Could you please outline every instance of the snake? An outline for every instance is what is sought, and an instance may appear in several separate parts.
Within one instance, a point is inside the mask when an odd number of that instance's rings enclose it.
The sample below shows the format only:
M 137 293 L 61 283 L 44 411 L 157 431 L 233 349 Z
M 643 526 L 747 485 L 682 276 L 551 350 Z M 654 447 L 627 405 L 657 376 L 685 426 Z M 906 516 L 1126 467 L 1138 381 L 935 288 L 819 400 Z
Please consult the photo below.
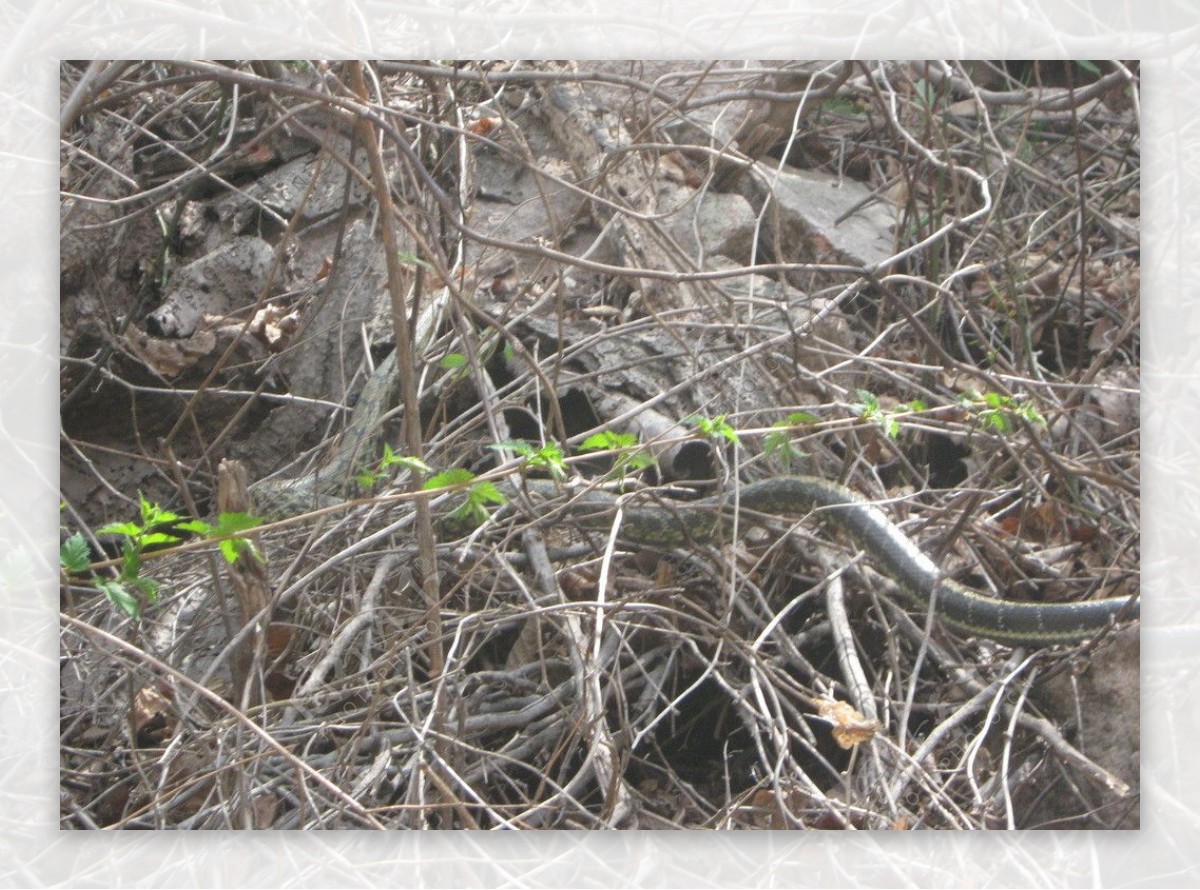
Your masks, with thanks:
M 965 635 L 983 637 L 1014 647 L 1041 648 L 1085 642 L 1121 621 L 1139 619 L 1140 600 L 1131 596 L 1069 602 L 1043 603 L 1007 600 L 985 595 L 943 575 L 937 565 L 876 506 L 845 486 L 816 476 L 775 476 L 739 487 L 735 500 L 725 493 L 693 501 L 649 501 L 640 497 L 621 497 L 602 490 L 583 491 L 565 505 L 564 514 L 590 529 L 612 528 L 615 508 L 621 507 L 619 537 L 645 547 L 669 548 L 713 542 L 731 533 L 735 514 L 745 519 L 759 513 L 775 516 L 820 515 L 840 527 L 907 596 L 924 609 L 931 609 L 943 624 Z M 506 485 L 540 501 L 562 492 L 561 487 L 549 480 L 527 480 Z
M 1132 596 L 1052 603 L 1013 601 L 985 595 L 944 575 L 934 562 L 876 506 L 841 484 L 816 476 L 780 475 L 741 486 L 734 497 L 724 493 L 692 501 L 650 500 L 641 494 L 623 496 L 594 488 L 577 493 L 556 514 L 591 529 L 611 529 L 615 509 L 621 508 L 620 538 L 644 547 L 666 549 L 727 539 L 733 530 L 735 515 L 747 519 L 763 514 L 797 517 L 816 514 L 839 526 L 917 606 L 932 610 L 944 625 L 965 635 L 984 637 L 1003 644 L 1036 648 L 1075 644 L 1089 640 L 1121 621 L 1139 619 L 1140 600 Z M 292 479 L 258 481 L 249 488 L 257 510 L 267 518 L 283 518 L 345 502 L 352 495 L 354 472 L 378 457 L 384 417 L 399 388 L 393 354 L 379 364 L 362 389 L 349 422 L 330 458 L 316 472 Z M 500 489 L 507 498 L 527 498 L 542 505 L 561 496 L 565 488 L 550 479 L 505 480 Z

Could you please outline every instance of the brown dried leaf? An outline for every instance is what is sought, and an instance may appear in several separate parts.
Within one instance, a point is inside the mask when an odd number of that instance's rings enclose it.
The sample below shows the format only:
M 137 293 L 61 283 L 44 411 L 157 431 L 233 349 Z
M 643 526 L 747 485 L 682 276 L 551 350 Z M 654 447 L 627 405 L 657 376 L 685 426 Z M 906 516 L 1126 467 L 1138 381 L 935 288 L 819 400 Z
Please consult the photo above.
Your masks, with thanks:
M 251 804 L 252 812 L 252 825 L 255 830 L 266 830 L 272 828 L 281 804 L 281 799 L 279 795 L 272 792 L 254 797 Z
M 481 136 L 487 136 L 500 127 L 502 120 L 498 117 L 484 117 L 468 125 L 467 129 L 470 133 Z
M 161 376 L 169 378 L 175 377 L 194 364 L 201 358 L 213 352 L 216 346 L 216 339 L 212 331 L 200 330 L 189 337 L 178 339 L 164 339 L 154 338 L 131 325 L 123 340 L 124 344 L 132 354 Z
M 857 745 L 870 740 L 880 729 L 878 722 L 868 719 L 847 703 L 839 701 L 829 701 L 820 703 L 818 715 L 832 722 L 831 733 L 836 743 L 842 748 L 847 750 Z
M 178 727 L 178 721 L 174 714 L 169 689 L 157 686 L 145 686 L 136 693 L 130 711 L 130 723 L 133 729 L 134 739 L 136 747 L 161 747 L 163 743 L 174 735 Z

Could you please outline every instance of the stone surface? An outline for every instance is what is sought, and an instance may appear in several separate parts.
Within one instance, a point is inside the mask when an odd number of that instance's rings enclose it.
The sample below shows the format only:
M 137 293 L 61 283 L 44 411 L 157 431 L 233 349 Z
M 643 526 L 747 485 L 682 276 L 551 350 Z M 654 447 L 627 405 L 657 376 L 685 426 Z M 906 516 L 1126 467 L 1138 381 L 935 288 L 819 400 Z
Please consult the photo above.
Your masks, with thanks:
M 186 337 L 194 333 L 203 315 L 224 315 L 237 308 L 253 306 L 264 289 L 274 256 L 274 249 L 265 241 L 253 235 L 233 239 L 224 246 L 185 266 L 171 277 L 166 300 L 147 318 L 147 327 L 153 334 L 171 337 Z
M 893 228 L 896 221 L 892 207 L 885 201 L 873 198 L 870 190 L 860 182 L 819 172 L 785 167 L 773 168 L 761 163 L 754 176 L 747 178 L 749 190 L 764 199 L 770 196 L 771 202 L 764 220 L 769 238 L 776 239 L 783 248 L 804 245 L 809 249 L 828 254 L 817 258 L 821 261 L 871 267 L 895 254 Z M 782 256 L 782 261 L 806 261 L 804 256 Z

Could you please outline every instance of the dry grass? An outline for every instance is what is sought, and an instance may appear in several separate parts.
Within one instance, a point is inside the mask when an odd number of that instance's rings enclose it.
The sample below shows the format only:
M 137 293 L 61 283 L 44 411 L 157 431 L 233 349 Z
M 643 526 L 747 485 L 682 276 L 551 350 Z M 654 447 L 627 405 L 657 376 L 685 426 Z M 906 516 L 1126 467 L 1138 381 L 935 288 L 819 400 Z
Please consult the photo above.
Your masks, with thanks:
M 241 621 L 215 547 L 150 557 L 143 570 L 163 583 L 160 600 L 138 624 L 79 582 L 65 583 L 62 632 L 62 827 L 259 828 L 573 827 L 848 828 L 1118 827 L 1136 823 L 1137 631 L 1073 652 L 1024 653 L 928 628 L 845 543 L 813 523 L 688 552 L 650 553 L 510 508 L 474 532 L 445 521 L 461 494 L 412 499 L 403 473 L 386 497 L 272 529 L 261 537 L 274 589 L 273 633 L 257 642 L 256 675 L 270 703 L 249 709 L 227 679 Z M 661 377 L 663 414 L 725 416 L 741 443 L 707 443 L 719 477 L 753 479 L 796 468 L 840 479 L 881 504 L 957 579 L 1014 597 L 1060 601 L 1138 591 L 1138 87 L 1136 71 L 1109 64 L 1102 81 L 1074 64 L 1034 70 L 860 64 L 831 70 L 830 90 L 777 139 L 791 161 L 863 181 L 895 210 L 895 255 L 866 269 L 805 243 L 786 256 L 764 236 L 754 254 L 732 258 L 824 300 L 824 314 L 806 325 L 769 300 L 730 293 L 727 279 L 691 274 L 693 306 L 646 315 L 629 296 L 654 290 L 632 249 L 568 269 L 545 239 L 510 245 L 523 262 L 509 279 L 466 283 L 455 261 L 479 245 L 442 198 L 475 201 L 461 166 L 490 114 L 508 115 L 559 69 L 468 65 L 463 76 L 405 66 L 385 69 L 372 111 L 398 206 L 399 235 L 425 262 L 390 269 L 390 287 L 444 313 L 402 366 L 404 443 L 433 466 L 511 473 L 520 462 L 483 447 L 521 432 L 513 416 L 545 408 L 544 436 L 576 447 L 592 429 L 571 427 L 557 398 L 624 373 L 629 342 L 658 344 L 645 368 Z M 220 144 L 234 85 L 260 131 L 308 98 L 279 67 L 135 65 L 116 69 L 104 90 L 63 106 L 64 243 L 102 235 L 118 247 L 64 271 L 64 460 L 84 455 L 94 490 L 121 489 L 99 458 L 119 448 L 158 467 L 153 497 L 201 513 L 214 462 L 246 419 L 186 398 L 170 419 L 145 418 L 145 398 L 172 392 L 171 380 L 134 379 L 122 363 L 120 331 L 149 310 L 158 268 L 152 233 L 240 179 L 176 172 L 125 180 L 171 146 Z M 714 107 L 657 94 L 645 71 L 611 65 L 585 83 L 628 94 L 622 109 L 639 145 L 667 143 L 664 122 Z M 141 410 L 111 443 L 81 422 L 100 380 Z M 722 65 L 688 82 L 719 84 L 715 108 L 779 82 Z M 548 354 L 521 316 L 562 322 L 564 353 Z M 694 189 L 701 195 L 729 171 L 698 151 Z M 582 329 L 602 371 L 569 365 Z M 71 531 L 99 518 L 67 490 Z M 348 77 L 326 105 L 362 110 Z M 863 739 L 843 749 L 830 730 L 858 720 Z M 186 453 L 175 471 L 154 436 Z M 664 221 L 639 220 L 641 238 L 663 234 Z M 69 100 L 82 72 L 66 66 L 62 85 Z M 574 453 L 569 465 L 592 476 L 603 470 Z M 579 187 L 612 200 L 602 176 Z M 669 153 L 653 147 L 629 152 L 643 162 Z M 436 362 L 448 353 L 465 356 L 462 370 Z M 215 381 L 194 387 L 226 405 Z M 83 300 L 103 280 L 108 303 Z

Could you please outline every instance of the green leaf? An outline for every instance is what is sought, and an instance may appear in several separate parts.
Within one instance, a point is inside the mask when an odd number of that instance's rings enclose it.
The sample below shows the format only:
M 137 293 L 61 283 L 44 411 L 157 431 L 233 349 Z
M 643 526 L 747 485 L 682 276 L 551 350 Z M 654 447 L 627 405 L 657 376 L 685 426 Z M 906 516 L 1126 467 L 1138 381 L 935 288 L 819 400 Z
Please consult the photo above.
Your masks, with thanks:
M 96 530 L 96 535 L 124 535 L 128 537 L 134 537 L 141 534 L 143 530 L 142 526 L 135 523 L 127 522 L 122 523 L 113 523 L 107 524 Z
M 863 117 L 864 108 L 854 99 L 843 97 L 835 96 L 824 100 L 820 104 L 821 109 L 827 112 L 852 117 Z
M 486 446 L 493 450 L 510 450 L 524 457 L 530 457 L 536 453 L 534 445 L 526 440 L 520 439 L 506 440 Z
M 1033 404 L 1023 405 L 1020 411 L 1021 415 L 1028 421 L 1036 425 L 1044 427 L 1048 424 L 1044 417 Z
M 498 504 L 503 504 L 507 502 L 507 498 L 497 487 L 494 483 L 487 481 L 475 483 L 471 488 L 470 493 L 471 497 L 480 502 L 488 502 Z
M 128 582 L 143 595 L 149 604 L 155 604 L 158 598 L 159 584 L 155 579 L 147 577 L 137 577 Z
M 467 364 L 467 360 L 466 356 L 460 353 L 450 353 L 442 357 L 438 365 L 445 370 L 456 370 L 462 368 Z
M 469 488 L 463 501 L 448 515 L 451 520 L 469 520 L 477 525 L 488 519 L 488 511 L 485 504 L 489 503 L 504 504 L 507 499 L 494 484 L 487 482 L 479 482 L 474 484 Z
M 121 575 L 122 580 L 126 581 L 137 577 L 141 568 L 141 561 L 140 552 L 132 538 L 126 538 L 123 547 Z
M 494 450 L 510 449 L 524 458 L 530 466 L 548 470 L 555 479 L 562 479 L 565 474 L 565 464 L 563 452 L 556 443 L 550 442 L 537 446 L 525 440 L 508 440 L 488 446 Z
M 772 425 L 776 427 L 789 427 L 816 423 L 820 422 L 820 418 L 810 413 L 801 411 L 802 412 L 792 412 L 784 420 Z
M 398 259 L 403 263 L 420 266 L 428 270 L 434 269 L 430 263 L 420 258 L 417 254 L 410 252 L 397 252 Z
M 182 519 L 176 513 L 162 509 L 159 505 L 148 501 L 139 493 L 140 510 L 144 528 L 155 525 L 172 523 Z
M 1076 65 L 1086 72 L 1098 77 L 1102 75 L 1102 73 L 1098 66 L 1089 60 L 1074 60 Z
M 1045 426 L 1045 419 L 1033 404 L 1020 397 L 1014 397 L 990 391 L 982 395 L 974 390 L 968 390 L 957 398 L 956 402 L 959 406 L 975 415 L 976 422 L 983 428 L 1002 434 L 1009 434 L 1015 430 L 1014 417 L 1020 417 L 1035 425 Z
M 211 524 L 199 519 L 180 522 L 175 525 L 176 529 L 181 531 L 190 532 L 200 537 L 207 538 L 212 537 L 215 533 L 214 528 Z
M 221 552 L 226 561 L 231 564 L 235 564 L 243 554 L 248 552 L 261 562 L 265 562 L 265 558 L 248 538 L 235 537 L 221 540 L 218 545 Z
M 636 471 L 655 466 L 656 462 L 655 458 L 650 454 L 643 450 L 639 450 L 627 455 L 622 455 L 617 464 L 617 469 L 622 470 L 628 469 Z
M 655 458 L 644 450 L 635 450 L 639 443 L 638 437 L 631 433 L 619 433 L 608 429 L 587 438 L 579 447 L 580 452 L 605 451 L 619 452 L 612 472 L 620 475 L 630 471 L 639 471 L 655 464 Z
M 430 474 L 434 472 L 432 467 L 419 458 L 405 455 L 398 455 L 385 443 L 384 448 L 384 456 L 380 467 L 385 469 L 394 465 L 410 471 L 421 474 Z
M 764 438 L 764 454 L 774 457 L 785 472 L 790 471 L 793 465 L 806 459 L 809 455 L 792 444 L 789 432 L 785 429 L 779 429 L 768 433 Z
M 455 522 L 468 521 L 475 525 L 479 525 L 487 519 L 487 512 L 483 505 L 468 495 L 464 500 L 447 515 L 448 520 Z
M 451 468 L 429 478 L 422 486 L 423 490 L 429 490 L 464 485 L 475 479 L 475 474 L 464 468 Z
M 261 561 L 263 557 L 250 540 L 238 536 L 263 524 L 264 519 L 242 512 L 227 512 L 219 514 L 216 526 L 210 526 L 210 537 L 225 538 L 217 543 L 225 560 L 231 564 L 235 563 L 243 553 L 249 552 Z
M 630 433 L 622 433 L 606 430 L 588 437 L 579 447 L 581 451 L 617 450 L 634 447 L 638 444 L 638 437 Z
M 685 422 L 695 425 L 702 433 L 710 438 L 723 437 L 735 445 L 740 445 L 740 439 L 737 432 L 727 421 L 727 415 L 719 415 L 713 418 L 693 416 L 686 418 Z
M 171 532 L 159 531 L 150 531 L 137 536 L 137 545 L 140 550 L 161 549 L 166 545 L 180 544 L 183 539 L 178 535 Z
M 922 103 L 927 109 L 932 109 L 936 95 L 934 88 L 926 79 L 918 79 L 914 85 L 915 89 L 915 93 Z
M 355 479 L 359 487 L 364 491 L 368 491 L 385 478 L 387 469 L 393 466 L 399 466 L 404 469 L 421 474 L 432 473 L 432 468 L 418 458 L 396 454 L 386 442 L 383 447 L 383 456 L 380 461 L 377 469 L 366 468 L 356 474 Z
M 894 416 L 894 412 L 888 412 L 883 409 L 877 396 L 866 390 L 860 389 L 855 391 L 861 401 L 853 406 L 864 420 L 870 420 L 877 424 L 885 436 L 891 439 L 897 439 L 901 426 Z M 915 399 L 912 403 L 897 406 L 899 410 L 921 410 L 924 404 Z
M 137 598 L 128 591 L 120 581 L 106 578 L 98 578 L 95 582 L 98 589 L 102 591 L 110 603 L 135 620 L 141 620 L 141 607 Z
M 1011 432 L 1012 428 L 1011 422 L 1005 413 L 998 411 L 990 411 L 980 414 L 981 418 L 987 426 L 1000 433 L 1007 433 Z
M 855 391 L 860 401 L 856 406 L 861 416 L 868 417 L 876 413 L 880 410 L 880 404 L 877 396 L 868 390 L 860 389 Z
M 237 534 L 251 530 L 263 524 L 264 520 L 247 513 L 239 512 L 224 512 L 219 515 L 216 526 L 212 528 L 212 536 L 219 536 Z
M 423 488 L 427 490 L 466 485 L 465 498 L 447 515 L 450 520 L 460 520 L 469 519 L 477 524 L 487 519 L 488 513 L 485 504 L 489 503 L 502 504 L 508 500 L 495 484 L 489 481 L 475 481 L 475 474 L 464 468 L 452 468 L 432 477 L 424 483 Z
M 90 547 L 82 534 L 77 532 L 64 541 L 60 548 L 60 563 L 69 573 L 80 573 L 87 569 L 90 564 Z

